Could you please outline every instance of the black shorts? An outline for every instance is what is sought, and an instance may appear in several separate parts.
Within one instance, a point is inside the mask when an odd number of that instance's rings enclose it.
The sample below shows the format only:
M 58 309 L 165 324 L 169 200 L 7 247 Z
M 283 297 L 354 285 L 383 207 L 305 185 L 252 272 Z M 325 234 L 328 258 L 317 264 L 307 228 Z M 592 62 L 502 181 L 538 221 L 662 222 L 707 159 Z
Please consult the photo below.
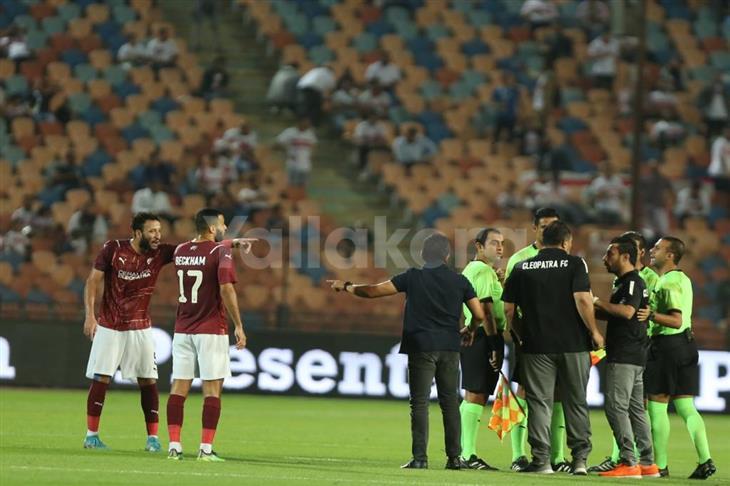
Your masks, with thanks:
M 668 394 L 672 396 L 683 395 L 699 396 L 699 382 L 698 349 L 695 341 L 688 338 L 688 334 L 683 333 L 678 335 L 662 336 L 652 338 L 646 366 L 644 373 L 644 384 L 645 392 L 649 395 Z
M 495 388 L 499 380 L 499 371 L 495 371 L 489 362 L 489 359 L 492 349 L 486 336 L 484 329 L 480 327 L 477 331 L 474 342 L 471 346 L 461 348 L 462 389 L 470 392 L 488 395 L 493 394 Z M 504 340 L 501 334 L 498 334 L 497 340 L 498 352 L 498 357 L 501 357 L 499 367 L 501 367 L 504 355 Z

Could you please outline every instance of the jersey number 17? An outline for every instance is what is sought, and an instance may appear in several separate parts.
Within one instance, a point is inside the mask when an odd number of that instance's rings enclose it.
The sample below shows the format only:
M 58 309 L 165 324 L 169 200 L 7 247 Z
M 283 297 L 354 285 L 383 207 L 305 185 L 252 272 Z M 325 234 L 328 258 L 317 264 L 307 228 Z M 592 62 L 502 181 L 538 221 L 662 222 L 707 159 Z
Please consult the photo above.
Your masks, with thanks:
M 203 280 L 203 272 L 200 270 L 187 270 L 187 276 L 195 278 L 191 291 L 191 297 L 190 302 L 194 304 L 198 302 L 198 292 Z M 177 272 L 179 283 L 180 294 L 178 300 L 179 303 L 187 303 L 189 299 L 185 296 L 184 277 L 184 270 L 178 270 Z

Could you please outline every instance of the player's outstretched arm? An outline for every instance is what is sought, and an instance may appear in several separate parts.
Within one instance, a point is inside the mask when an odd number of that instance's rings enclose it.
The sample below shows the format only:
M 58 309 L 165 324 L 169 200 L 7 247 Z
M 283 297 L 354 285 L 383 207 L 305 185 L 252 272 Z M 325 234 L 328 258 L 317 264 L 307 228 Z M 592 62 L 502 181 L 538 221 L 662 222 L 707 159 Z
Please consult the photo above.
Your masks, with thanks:
M 87 278 L 84 293 L 85 317 L 83 332 L 88 338 L 93 340 L 96 330 L 98 324 L 95 315 L 95 301 L 100 287 L 102 287 L 104 272 L 93 268 Z
M 234 287 L 232 283 L 228 283 L 220 285 L 220 292 L 223 302 L 230 317 L 234 324 L 234 334 L 236 338 L 236 342 L 235 345 L 237 349 L 243 349 L 246 345 L 247 338 L 244 332 L 236 295 Z
M 327 283 L 331 283 L 331 288 L 337 292 L 343 291 L 364 298 L 375 298 L 393 295 L 399 292 L 390 280 L 376 284 L 354 284 L 351 282 L 347 282 L 340 280 L 327 280 Z

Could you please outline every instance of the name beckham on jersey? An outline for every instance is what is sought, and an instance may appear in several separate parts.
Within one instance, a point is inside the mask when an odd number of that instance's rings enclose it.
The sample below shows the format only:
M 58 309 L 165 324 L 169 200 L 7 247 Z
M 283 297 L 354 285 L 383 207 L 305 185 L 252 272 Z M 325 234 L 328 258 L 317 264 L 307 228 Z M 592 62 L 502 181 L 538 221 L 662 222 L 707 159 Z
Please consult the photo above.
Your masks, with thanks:
M 206 260 L 206 256 L 175 256 L 175 266 L 201 266 L 205 265 Z
M 567 268 L 569 261 L 567 260 L 547 260 L 545 261 L 536 261 L 526 262 L 522 264 L 522 268 L 526 270 L 539 269 L 565 268 Z

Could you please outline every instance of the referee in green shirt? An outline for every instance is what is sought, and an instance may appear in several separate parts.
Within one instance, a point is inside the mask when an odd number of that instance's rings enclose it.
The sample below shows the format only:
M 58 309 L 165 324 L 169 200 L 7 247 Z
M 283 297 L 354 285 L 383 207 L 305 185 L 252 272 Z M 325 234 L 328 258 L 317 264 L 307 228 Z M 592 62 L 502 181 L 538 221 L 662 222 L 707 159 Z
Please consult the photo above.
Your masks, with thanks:
M 694 399 L 699 393 L 698 349 L 691 330 L 691 320 L 693 297 L 691 280 L 677 267 L 685 251 L 685 244 L 678 238 L 668 236 L 660 239 L 650 252 L 652 266 L 656 268 L 659 278 L 650 297 L 650 308 L 639 312 L 639 319 L 649 318 L 651 342 L 644 378 L 656 460 L 662 476 L 668 476 L 668 448 L 669 432 L 668 403 L 670 399 L 686 425 L 697 453 L 699 464 L 689 479 L 706 479 L 717 471 L 711 457 L 704 422 L 694 405 Z
M 519 345 L 520 337 L 513 334 L 513 340 L 515 344 L 515 353 L 513 363 L 512 380 L 519 385 L 515 397 L 526 414 L 523 421 L 515 425 L 510 434 L 512 449 L 512 462 L 511 469 L 517 471 L 524 469 L 530 463 L 526 457 L 525 444 L 529 411 L 525 396 L 525 391 L 520 378 L 520 352 Z M 553 222 L 559 220 L 559 214 L 555 209 L 548 207 L 537 209 L 534 215 L 533 222 L 533 230 L 535 234 L 535 242 L 513 254 L 508 261 L 505 273 L 505 279 L 509 277 L 515 265 L 520 262 L 536 256 L 543 247 L 543 232 L 546 227 Z M 566 439 L 564 413 L 560 396 L 556 393 L 551 422 L 551 463 L 555 472 L 571 472 L 571 466 L 565 459 L 565 445 Z M 521 314 L 518 309 L 515 319 L 519 320 Z
M 480 231 L 475 238 L 476 253 L 475 259 L 466 266 L 462 273 L 471 283 L 482 306 L 486 318 L 483 322 L 484 326 L 477 329 L 472 343 L 462 346 L 461 355 L 462 387 L 466 393 L 460 407 L 461 417 L 461 433 L 462 457 L 470 469 L 496 470 L 476 454 L 476 444 L 480 421 L 488 396 L 492 394 L 499 379 L 499 373 L 504 357 L 504 340 L 501 333 L 505 330 L 504 306 L 501 300 L 502 286 L 498 275 L 494 267 L 502 256 L 504 236 L 495 228 L 487 228 Z M 466 326 L 471 326 L 472 315 L 468 307 L 463 305 Z

